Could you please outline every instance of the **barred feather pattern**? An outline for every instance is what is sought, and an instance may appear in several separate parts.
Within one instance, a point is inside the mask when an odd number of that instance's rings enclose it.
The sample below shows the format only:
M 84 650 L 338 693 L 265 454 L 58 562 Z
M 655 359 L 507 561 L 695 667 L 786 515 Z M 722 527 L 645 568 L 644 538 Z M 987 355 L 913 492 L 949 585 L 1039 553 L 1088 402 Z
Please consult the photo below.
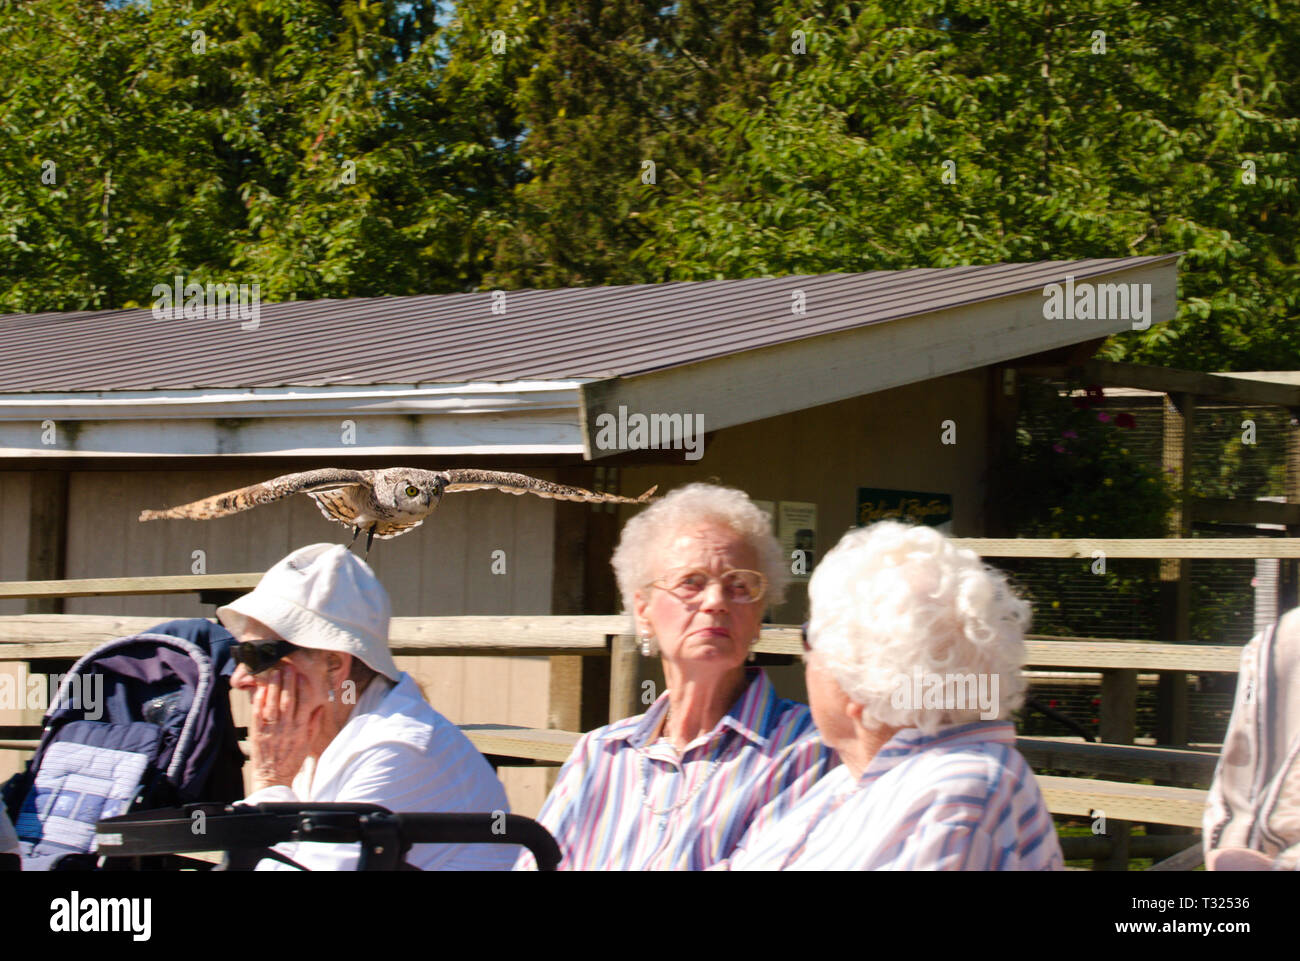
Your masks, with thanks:
M 407 468 L 360 470 L 326 468 L 287 475 L 164 510 L 142 510 L 138 520 L 182 519 L 205 520 L 231 515 L 302 493 L 309 495 L 328 519 L 379 538 L 392 538 L 419 526 L 437 507 L 443 494 L 489 489 L 517 495 L 530 494 L 545 498 L 579 502 L 636 504 L 649 502 L 657 486 L 634 498 L 554 483 L 518 473 L 471 469 L 435 471 Z

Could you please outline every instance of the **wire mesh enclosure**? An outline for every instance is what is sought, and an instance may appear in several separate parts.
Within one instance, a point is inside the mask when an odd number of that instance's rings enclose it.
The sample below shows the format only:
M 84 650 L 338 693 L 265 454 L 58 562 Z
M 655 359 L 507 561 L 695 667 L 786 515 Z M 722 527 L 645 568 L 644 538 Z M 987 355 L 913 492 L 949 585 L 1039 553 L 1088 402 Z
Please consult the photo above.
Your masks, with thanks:
M 1034 635 L 1172 642 L 1162 610 L 1179 575 L 1179 561 L 1093 558 L 1085 559 L 1000 558 L 993 560 L 1034 605 Z M 1187 492 L 1192 498 L 1286 501 L 1288 458 L 1295 458 L 1295 420 L 1282 408 L 1199 403 L 1195 411 Z M 1278 616 L 1283 565 L 1272 559 L 1185 559 L 1190 586 L 1190 643 L 1241 646 Z M 1105 440 L 1107 447 L 1136 469 L 1160 473 L 1175 490 L 1184 464 L 1183 417 L 1163 394 L 1125 389 L 1090 392 L 1052 383 L 1059 405 L 1072 404 L 1073 425 L 1085 418 L 1116 429 Z M 1097 731 L 1101 708 L 1101 677 L 1097 673 L 1033 672 L 1029 694 L 1041 704 L 1068 717 L 1086 730 Z M 1234 674 L 1188 675 L 1188 742 L 1195 744 L 1220 744 L 1230 716 L 1236 681 Z M 1054 509 L 1046 518 L 1009 517 L 1017 536 L 1161 536 L 1155 531 L 1121 533 L 1104 511 L 1071 516 Z M 1023 411 L 1017 424 L 1021 447 L 1051 452 L 1068 459 L 1077 433 L 1072 424 L 1045 415 L 1042 402 Z M 1281 525 L 1213 523 L 1198 519 L 1195 509 L 1183 528 L 1192 537 L 1286 536 Z M 1136 735 L 1139 743 L 1158 739 L 1158 675 L 1139 675 Z M 1024 712 L 1022 732 L 1030 735 L 1075 736 L 1069 725 L 1031 708 Z M 1164 525 L 1169 534 L 1183 521 L 1179 502 Z M 1114 482 L 1095 470 L 1085 482 L 1107 484 Z

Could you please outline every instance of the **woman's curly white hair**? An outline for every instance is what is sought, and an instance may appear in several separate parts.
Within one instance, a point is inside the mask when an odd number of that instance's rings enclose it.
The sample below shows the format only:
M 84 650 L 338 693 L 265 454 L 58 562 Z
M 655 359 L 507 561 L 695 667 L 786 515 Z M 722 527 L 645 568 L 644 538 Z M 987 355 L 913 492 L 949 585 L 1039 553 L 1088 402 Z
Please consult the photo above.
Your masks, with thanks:
M 927 683 L 937 676 L 984 677 L 989 692 L 997 682 L 997 718 L 1006 718 L 1023 703 L 1025 682 L 1020 670 L 1025 658 L 1024 634 L 1030 624 L 1031 606 L 1016 595 L 1003 574 L 985 565 L 976 553 L 955 547 L 946 536 L 930 528 L 887 521 L 848 532 L 815 569 L 809 587 L 811 612 L 810 643 L 825 659 L 826 667 L 848 697 L 863 706 L 865 726 L 916 727 L 931 734 L 941 726 L 980 720 L 981 708 L 965 700 L 966 710 L 955 707 L 955 698 L 940 706 L 915 703 L 915 696 L 898 697 L 901 683 L 911 684 L 918 671 Z
M 781 603 L 789 578 L 780 545 L 771 532 L 771 518 L 741 490 L 703 483 L 691 483 L 672 491 L 627 522 L 611 560 L 626 613 L 634 612 L 634 594 L 667 572 L 661 569 L 661 558 L 667 544 L 684 533 L 706 526 L 720 526 L 732 530 L 753 548 L 758 558 L 758 571 L 766 576 L 768 586 L 763 601 L 764 607 Z

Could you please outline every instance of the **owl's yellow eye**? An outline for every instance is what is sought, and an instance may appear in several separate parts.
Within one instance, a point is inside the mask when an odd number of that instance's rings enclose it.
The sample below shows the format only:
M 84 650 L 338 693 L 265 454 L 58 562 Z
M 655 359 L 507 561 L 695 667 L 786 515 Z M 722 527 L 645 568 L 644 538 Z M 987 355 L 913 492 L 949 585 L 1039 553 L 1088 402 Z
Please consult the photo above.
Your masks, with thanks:
M 405 489 L 405 494 L 409 497 L 414 497 L 419 493 L 418 488 L 412 485 L 408 485 Z

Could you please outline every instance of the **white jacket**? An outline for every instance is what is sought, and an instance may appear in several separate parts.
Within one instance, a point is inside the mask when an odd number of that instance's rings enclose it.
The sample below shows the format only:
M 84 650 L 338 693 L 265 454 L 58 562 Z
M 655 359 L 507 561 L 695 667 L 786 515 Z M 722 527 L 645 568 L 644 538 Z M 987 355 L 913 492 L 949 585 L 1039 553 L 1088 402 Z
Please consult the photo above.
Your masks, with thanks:
M 253 792 L 242 803 L 307 801 L 377 803 L 395 813 L 476 812 L 509 811 L 505 791 L 488 763 L 457 727 L 428 705 L 412 677 L 402 672 L 396 685 L 381 676 L 374 678 L 358 699 L 352 715 L 315 764 L 308 758 L 291 786 L 276 786 Z M 508 870 L 521 850 L 518 846 L 494 844 L 417 844 L 409 850 L 407 862 L 423 870 Z M 311 870 L 356 870 L 360 845 L 301 842 L 276 845 L 277 850 Z M 297 870 L 289 866 L 264 858 L 257 870 Z
M 1300 870 L 1300 609 L 1293 609 L 1248 643 L 1242 653 L 1236 697 L 1203 818 L 1203 841 L 1207 870 Z

